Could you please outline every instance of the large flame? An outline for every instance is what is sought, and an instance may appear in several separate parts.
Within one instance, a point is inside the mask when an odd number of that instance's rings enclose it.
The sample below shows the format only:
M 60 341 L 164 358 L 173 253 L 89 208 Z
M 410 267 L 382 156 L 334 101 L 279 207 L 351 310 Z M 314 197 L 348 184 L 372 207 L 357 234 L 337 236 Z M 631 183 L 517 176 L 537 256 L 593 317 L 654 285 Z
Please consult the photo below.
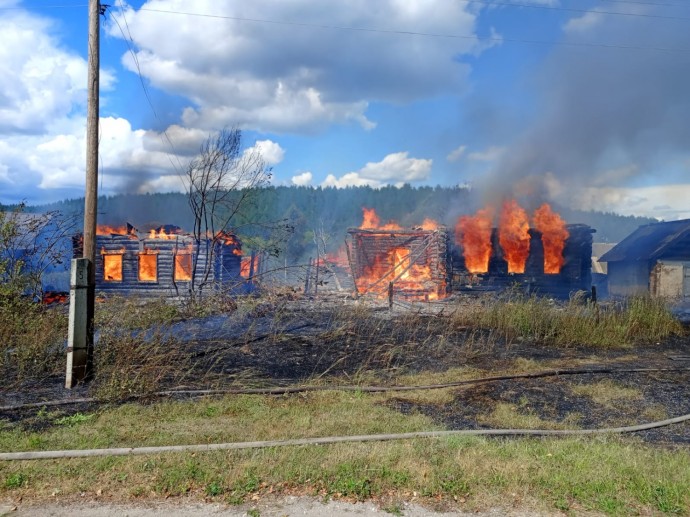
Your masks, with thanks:
M 565 242 L 569 235 L 565 222 L 546 202 L 542 206 L 537 209 L 533 215 L 534 224 L 536 229 L 541 232 L 544 251 L 544 272 L 547 274 L 559 274 L 564 262 L 563 251 L 565 246 Z
M 186 251 L 179 252 L 174 255 L 174 281 L 191 281 L 192 277 L 192 257 L 191 250 L 184 250 Z
M 394 221 L 390 221 L 384 225 L 380 225 L 380 219 L 375 210 L 376 209 L 363 207 L 363 221 L 359 229 L 395 230 L 401 230 L 402 228 L 398 223 Z
M 524 273 L 530 247 L 529 220 L 527 212 L 514 200 L 508 200 L 504 202 L 499 220 L 499 242 L 504 253 L 504 256 L 508 264 L 508 273 Z
M 157 268 L 158 258 L 158 251 L 146 250 L 139 254 L 139 271 L 138 273 L 139 281 L 148 282 L 156 282 L 158 279 L 158 272 Z
M 412 263 L 413 255 L 413 251 L 405 247 L 391 248 L 386 254 L 375 258 L 374 263 L 363 272 L 356 280 L 357 288 L 360 293 L 370 293 L 382 298 L 386 297 L 390 281 L 394 282 L 395 290 L 406 293 L 406 296 L 428 300 L 436 300 L 446 295 L 444 282 L 438 282 L 433 279 L 431 267 L 425 264 Z
M 123 279 L 123 258 L 125 251 L 124 247 L 120 250 L 107 250 L 104 248 L 101 249 L 101 254 L 103 258 L 103 279 L 107 282 L 121 282 Z
M 380 223 L 380 219 L 376 213 L 375 209 L 371 208 L 362 207 L 363 215 L 363 219 L 360 229 L 377 229 Z
M 419 259 L 426 260 L 426 257 L 419 257 L 414 255 L 414 248 L 400 247 L 390 249 L 385 252 L 373 257 L 373 261 L 356 279 L 357 288 L 360 293 L 372 293 L 380 297 L 387 297 L 389 283 L 394 281 L 394 288 L 409 297 L 431 300 L 437 299 L 446 295 L 446 286 L 444 282 L 434 278 L 431 267 L 426 264 L 418 264 Z M 382 226 L 375 209 L 363 207 L 363 221 L 359 229 L 368 230 L 398 231 L 403 229 L 396 221 L 390 221 Z M 336 257 L 328 254 L 325 258 L 329 262 L 345 266 L 348 262 L 344 248 Z M 432 219 L 426 218 L 420 226 L 414 227 L 415 230 L 433 231 L 438 229 L 440 225 Z M 371 235 L 370 239 L 377 239 L 382 237 Z
M 485 273 L 488 271 L 489 261 L 492 250 L 491 242 L 493 211 L 490 207 L 486 207 L 477 211 L 475 215 L 471 216 L 467 215 L 460 217 L 455 227 L 456 241 L 462 246 L 465 263 L 467 270 L 472 273 Z
M 466 215 L 459 218 L 455 230 L 457 243 L 462 246 L 466 267 L 470 273 L 484 273 L 488 271 L 489 260 L 492 253 L 492 245 L 491 241 L 493 208 L 488 206 L 472 216 Z M 510 273 L 524 273 L 526 264 L 530 251 L 529 219 L 526 211 L 514 200 L 506 200 L 503 205 L 498 224 L 499 243 Z M 545 202 L 533 215 L 533 225 L 542 235 L 544 254 L 544 272 L 548 274 L 559 274 L 564 263 L 563 251 L 569 234 L 565 221 Z

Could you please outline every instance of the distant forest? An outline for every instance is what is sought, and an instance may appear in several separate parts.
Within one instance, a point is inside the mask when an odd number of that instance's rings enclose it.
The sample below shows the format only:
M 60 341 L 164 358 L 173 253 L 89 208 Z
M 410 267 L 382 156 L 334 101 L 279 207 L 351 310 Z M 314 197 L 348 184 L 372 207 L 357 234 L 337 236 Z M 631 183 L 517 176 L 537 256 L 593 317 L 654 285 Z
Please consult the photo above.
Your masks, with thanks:
M 400 188 L 391 186 L 377 189 L 369 187 L 331 188 L 286 186 L 268 187 L 257 190 L 232 224 L 236 232 L 251 247 L 261 247 L 262 243 L 273 242 L 270 234 L 275 228 L 288 226 L 291 231 L 283 235 L 280 252 L 290 262 L 299 260 L 314 251 L 314 231 L 329 236 L 328 247 L 334 250 L 340 247 L 346 235 L 347 228 L 360 226 L 362 219 L 362 207 L 375 208 L 382 222 L 394 220 L 403 226 L 419 225 L 427 217 L 453 228 L 460 215 L 473 213 L 484 204 L 477 192 L 461 187 L 414 187 L 406 185 Z M 142 230 L 169 224 L 191 231 L 193 220 L 186 196 L 180 193 L 128 194 L 100 197 L 98 202 L 99 224 L 118 225 L 129 223 Z M 579 211 L 553 205 L 567 223 L 587 224 L 596 230 L 594 242 L 618 242 L 639 226 L 657 221 L 649 218 L 616 215 L 612 213 Z M 31 207 L 31 211 L 59 210 L 64 213 L 77 213 L 83 211 L 83 199 L 72 199 L 51 204 Z M 536 208 L 525 206 L 528 210 Z

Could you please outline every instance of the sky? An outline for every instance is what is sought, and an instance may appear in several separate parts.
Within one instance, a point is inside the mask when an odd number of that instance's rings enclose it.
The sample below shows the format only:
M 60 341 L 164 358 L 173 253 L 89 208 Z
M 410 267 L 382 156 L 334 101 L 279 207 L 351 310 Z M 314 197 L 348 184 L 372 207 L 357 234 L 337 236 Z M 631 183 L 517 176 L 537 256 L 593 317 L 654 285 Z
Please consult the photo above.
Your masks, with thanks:
M 101 20 L 99 194 L 182 191 L 180 175 L 208 136 L 225 127 L 240 127 L 246 152 L 258 151 L 273 172 L 273 185 L 306 185 L 341 188 L 352 185 L 468 185 L 477 191 L 478 204 L 512 196 L 580 208 L 675 220 L 690 217 L 690 4 L 685 0 L 257 0 L 247 1 L 112 0 Z M 0 0 L 0 203 L 43 203 L 84 196 L 88 2 L 84 0 Z

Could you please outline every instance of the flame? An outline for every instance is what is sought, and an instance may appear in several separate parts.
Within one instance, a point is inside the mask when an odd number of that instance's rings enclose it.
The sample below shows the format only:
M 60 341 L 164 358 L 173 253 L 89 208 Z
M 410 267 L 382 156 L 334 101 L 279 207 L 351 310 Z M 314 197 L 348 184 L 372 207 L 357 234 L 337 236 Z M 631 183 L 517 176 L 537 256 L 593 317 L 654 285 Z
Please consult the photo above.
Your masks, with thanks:
M 347 256 L 347 250 L 343 244 L 335 253 L 328 253 L 324 255 L 324 257 L 319 259 L 319 265 L 326 264 L 330 264 L 341 267 L 345 268 L 349 267 L 349 262 Z
M 191 249 L 179 252 L 174 255 L 174 281 L 191 281 L 192 277 L 192 260 Z
M 124 247 L 119 250 L 107 250 L 104 248 L 101 249 L 101 254 L 103 258 L 103 279 L 107 282 L 121 282 L 123 279 L 122 267 L 123 263 L 123 258 L 125 251 Z
M 63 303 L 67 303 L 69 300 L 69 292 L 47 291 L 43 293 L 42 299 L 42 303 L 46 305 L 50 305 L 56 303 L 62 304 Z
M 241 270 L 240 275 L 244 278 L 249 278 L 251 271 L 255 276 L 258 272 L 259 260 L 259 255 L 255 255 L 253 258 L 253 271 L 252 268 L 252 256 L 243 257 L 241 260 Z
M 155 229 L 151 229 L 148 234 L 148 239 L 171 240 L 175 240 L 181 232 L 178 228 L 177 230 L 174 229 L 168 232 L 165 227 L 160 227 Z
M 376 213 L 375 209 L 371 208 L 362 207 L 363 213 L 363 221 L 359 229 L 368 229 L 391 230 L 401 230 L 402 228 L 399 224 L 394 221 L 390 221 L 381 227 L 380 222 L 380 218 Z
M 232 234 L 225 231 L 221 231 L 216 234 L 215 239 L 221 242 L 225 245 L 231 245 L 240 246 L 236 236 Z
M 357 288 L 360 293 L 368 293 L 373 294 L 380 298 L 387 298 L 389 282 L 393 281 L 396 291 L 406 293 L 406 296 L 428 300 L 435 300 L 446 296 L 445 282 L 439 282 L 433 278 L 431 267 L 425 264 L 411 263 L 412 253 L 410 249 L 403 247 L 389 249 L 385 255 L 377 256 L 371 266 L 367 268 L 356 280 Z
M 542 239 L 544 251 L 544 272 L 547 274 L 559 274 L 564 262 L 563 251 L 565 246 L 565 242 L 569 235 L 565 222 L 558 213 L 554 212 L 549 204 L 545 203 L 537 209 L 533 215 L 534 224 L 536 229 L 542 233 Z
M 491 240 L 493 212 L 491 206 L 486 208 L 478 210 L 474 216 L 465 215 L 459 218 L 455 228 L 456 242 L 462 246 L 465 263 L 467 270 L 472 273 L 487 273 L 492 249 Z
M 158 251 L 146 250 L 139 253 L 139 271 L 138 275 L 139 281 L 150 282 L 156 282 L 158 274 Z
M 506 200 L 503 205 L 499 221 L 499 241 L 508 265 L 508 273 L 524 273 L 530 247 L 529 220 L 527 213 L 515 200 Z
M 136 237 L 136 230 L 132 225 L 120 226 L 97 225 L 96 232 L 97 235 L 120 235 Z
M 361 225 L 360 224 L 360 229 L 377 229 L 380 223 L 380 219 L 376 213 L 375 209 L 371 208 L 362 207 L 363 215 L 363 221 Z
M 425 218 L 421 226 L 422 229 L 425 230 L 430 231 L 437 230 L 440 226 L 438 222 L 433 219 L 429 218 Z

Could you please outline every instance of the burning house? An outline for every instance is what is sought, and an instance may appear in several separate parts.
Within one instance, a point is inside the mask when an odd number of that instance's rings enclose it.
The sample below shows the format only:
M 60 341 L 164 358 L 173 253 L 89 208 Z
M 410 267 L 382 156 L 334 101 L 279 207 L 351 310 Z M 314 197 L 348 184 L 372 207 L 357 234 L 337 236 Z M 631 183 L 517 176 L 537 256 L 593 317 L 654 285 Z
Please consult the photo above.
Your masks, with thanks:
M 213 238 L 203 239 L 198 245 L 192 235 L 181 232 L 179 228 L 170 226 L 158 228 L 146 233 L 140 233 L 130 225 L 123 227 L 99 226 L 97 230 L 95 274 L 97 291 L 115 294 L 137 294 L 145 296 L 164 296 L 177 295 L 190 289 L 193 277 L 195 287 L 236 289 L 248 277 L 255 262 L 253 257 L 247 267 L 248 271 L 243 275 L 243 259 L 240 241 L 233 235 L 222 233 Z M 81 256 L 81 234 L 72 239 L 74 256 Z
M 641 226 L 600 258 L 600 262 L 608 263 L 608 286 L 609 294 L 615 296 L 627 296 L 643 294 L 650 294 L 654 296 L 673 298 L 690 298 L 690 219 L 676 221 L 656 223 Z
M 590 291 L 592 284 L 592 251 L 594 230 L 586 225 L 565 223 L 546 203 L 536 210 L 531 217 L 514 201 L 507 201 L 496 219 L 490 206 L 474 214 L 460 217 L 455 228 L 455 244 L 451 243 L 448 229 L 429 219 L 418 227 L 404 228 L 393 222 L 382 225 L 374 210 L 364 209 L 364 221 L 360 227 L 349 229 L 350 264 L 357 291 L 383 297 L 399 296 L 411 300 L 435 300 L 447 297 L 452 285 L 479 290 L 502 290 L 517 284 L 528 292 L 564 298 L 577 291 Z
M 567 224 L 546 203 L 536 210 L 531 217 L 512 199 L 504 203 L 498 219 L 498 227 L 494 226 L 494 211 L 490 207 L 480 210 L 475 214 L 463 216 L 459 219 L 455 229 L 458 252 L 454 255 L 453 268 L 460 280 L 460 284 L 473 288 L 502 289 L 515 284 L 523 286 L 526 291 L 564 298 L 576 291 L 590 291 L 592 283 L 591 261 L 594 230 L 587 225 Z
M 389 297 L 398 296 L 410 300 L 434 300 L 446 297 L 450 288 L 449 237 L 446 228 L 430 220 L 426 220 L 422 226 L 404 229 L 395 223 L 381 224 L 374 210 L 364 208 L 364 221 L 361 227 L 348 229 L 351 266 L 357 293 L 370 293 L 380 297 Z

